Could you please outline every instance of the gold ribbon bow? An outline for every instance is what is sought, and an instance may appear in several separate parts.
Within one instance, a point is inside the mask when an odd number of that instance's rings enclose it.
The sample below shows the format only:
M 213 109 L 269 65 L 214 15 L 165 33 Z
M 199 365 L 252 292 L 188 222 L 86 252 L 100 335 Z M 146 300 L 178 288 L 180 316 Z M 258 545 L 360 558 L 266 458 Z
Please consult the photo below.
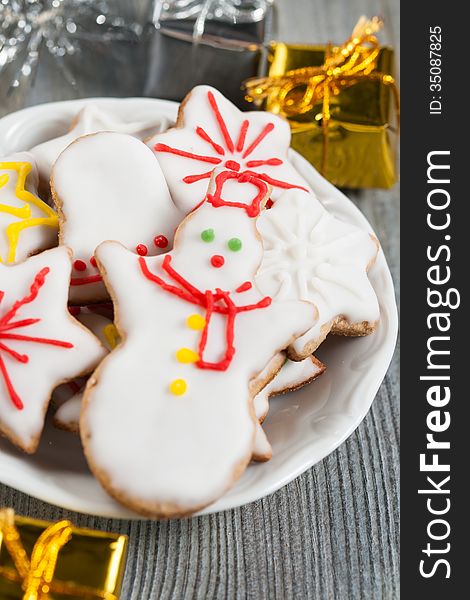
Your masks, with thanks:
M 72 524 L 68 521 L 64 520 L 47 527 L 38 538 L 35 544 L 30 559 L 22 543 L 20 535 L 14 521 L 14 511 L 10 509 L 0 509 L 0 546 L 3 539 L 5 546 L 13 560 L 16 570 L 0 566 L 0 575 L 11 581 L 17 581 L 22 583 L 23 593 L 23 600 L 52 600 L 50 593 L 56 593 L 85 598 L 102 598 L 106 600 L 117 600 L 115 595 L 75 584 L 71 582 L 62 582 L 54 580 L 54 574 L 60 550 L 72 538 Z
M 392 89 L 399 121 L 399 94 L 395 79 L 390 75 L 375 70 L 380 49 L 378 40 L 375 35 L 384 24 L 380 18 L 374 17 L 370 20 L 363 16 L 358 21 L 349 39 L 342 45 L 338 47 L 327 46 L 325 60 L 323 65 L 290 70 L 280 76 L 251 78 L 244 82 L 247 94 L 245 98 L 259 106 L 269 97 L 271 112 L 289 117 L 308 112 L 318 103 L 322 102 L 322 111 L 314 117 L 322 122 L 323 136 L 323 151 L 321 173 L 325 173 L 327 161 L 329 123 L 331 119 L 330 98 L 339 94 L 343 89 L 365 80 L 378 80 Z

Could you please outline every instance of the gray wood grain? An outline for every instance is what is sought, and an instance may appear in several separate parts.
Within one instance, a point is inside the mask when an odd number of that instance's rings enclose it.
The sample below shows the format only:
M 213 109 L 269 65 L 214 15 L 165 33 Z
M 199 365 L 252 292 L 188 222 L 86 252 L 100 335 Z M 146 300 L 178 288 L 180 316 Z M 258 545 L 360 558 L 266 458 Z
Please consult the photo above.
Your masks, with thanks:
M 18 513 L 46 519 L 71 518 L 77 525 L 127 533 L 131 540 L 122 598 L 126 600 L 239 599 L 393 600 L 399 598 L 399 533 L 398 526 L 399 462 L 398 447 L 399 437 L 398 360 L 397 354 L 365 420 L 349 439 L 332 454 L 275 494 L 239 509 L 204 517 L 166 522 L 116 521 L 72 513 L 39 501 L 0 484 L 0 505 L 14 506 Z M 378 14 L 385 18 L 386 27 L 381 39 L 399 49 L 399 6 L 397 0 L 278 0 L 274 37 L 285 41 L 312 42 L 340 41 L 348 35 L 358 16 Z M 399 185 L 390 191 L 368 190 L 349 194 L 370 221 L 379 236 L 399 292 Z M 104 79 L 98 61 L 83 61 L 84 85 L 78 95 L 140 95 L 145 64 L 137 60 L 142 49 L 129 48 L 129 56 L 114 56 L 118 68 L 107 71 Z M 66 86 L 59 72 L 46 58 L 43 62 L 33 90 L 1 99 L 0 114 L 40 102 L 76 97 L 77 93 Z M 109 49 L 102 47 L 97 57 L 105 56 Z

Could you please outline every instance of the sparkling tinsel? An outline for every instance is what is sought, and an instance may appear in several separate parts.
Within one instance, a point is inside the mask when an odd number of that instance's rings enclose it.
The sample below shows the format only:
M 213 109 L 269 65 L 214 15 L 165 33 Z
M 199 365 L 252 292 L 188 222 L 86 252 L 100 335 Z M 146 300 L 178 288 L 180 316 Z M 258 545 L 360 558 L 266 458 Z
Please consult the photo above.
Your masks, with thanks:
M 18 65 L 10 83 L 12 89 L 18 87 L 23 79 L 33 81 L 38 65 L 40 52 L 45 50 L 53 56 L 68 82 L 75 87 L 76 82 L 72 72 L 65 62 L 67 58 L 80 52 L 82 45 L 93 42 L 122 41 L 137 41 L 143 29 L 138 23 L 130 23 L 121 16 L 113 13 L 107 0 L 0 0 L 0 78 L 7 67 L 13 63 Z

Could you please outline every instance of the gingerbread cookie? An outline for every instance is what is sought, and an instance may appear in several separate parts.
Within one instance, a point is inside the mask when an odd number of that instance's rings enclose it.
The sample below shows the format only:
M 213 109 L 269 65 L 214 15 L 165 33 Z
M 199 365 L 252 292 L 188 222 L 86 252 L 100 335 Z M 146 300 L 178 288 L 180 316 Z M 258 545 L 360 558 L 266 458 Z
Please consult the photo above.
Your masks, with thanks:
M 58 241 L 58 219 L 56 213 L 37 196 L 38 175 L 32 156 L 25 151 L 0 160 L 0 263 L 12 263 L 21 262 L 31 255 L 57 245 Z
M 69 431 L 74 433 L 78 433 L 79 429 L 80 412 L 84 390 L 87 380 L 86 378 L 80 378 L 66 383 L 55 391 L 51 402 L 56 406 L 56 410 L 53 421 L 55 426 L 61 429 Z M 119 339 L 117 332 L 112 320 L 93 310 L 88 308 L 82 308 L 76 315 L 77 320 L 93 333 L 101 342 L 108 352 L 117 346 Z
M 251 176 L 230 170 L 214 174 L 205 202 L 185 219 L 177 230 L 174 251 L 159 257 L 137 257 L 117 242 L 105 242 L 96 249 L 97 260 L 115 304 L 116 324 L 123 341 L 103 362 L 91 377 L 86 388 L 80 423 L 82 441 L 90 467 L 105 489 L 121 503 L 143 514 L 155 517 L 173 517 L 192 514 L 220 497 L 239 477 L 251 459 L 258 422 L 253 407 L 253 397 L 281 367 L 272 360 L 296 338 L 311 327 L 315 313 L 313 305 L 301 301 L 271 302 L 270 298 L 259 293 L 254 283 L 254 275 L 263 256 L 262 243 L 256 229 L 256 220 L 269 193 L 268 184 Z M 273 373 L 268 372 L 265 365 L 272 365 Z M 266 380 L 260 381 L 262 371 Z
M 325 365 L 313 356 L 308 357 L 302 361 L 296 362 L 289 360 L 283 355 L 284 364 L 276 375 L 254 398 L 254 410 L 259 423 L 263 423 L 269 409 L 269 399 L 274 396 L 294 391 L 310 383 L 322 374 L 325 370 Z M 252 459 L 257 462 L 264 462 L 270 459 L 272 455 L 272 449 L 267 437 L 261 425 L 259 425 L 256 436 Z
M 187 214 L 204 199 L 209 179 L 214 168 L 223 168 L 239 172 L 250 172 L 272 186 L 271 199 L 275 201 L 284 190 L 294 188 L 309 189 L 308 185 L 289 161 L 287 155 L 291 136 L 289 122 L 270 113 L 258 111 L 242 112 L 214 88 L 204 85 L 193 88 L 181 105 L 176 127 L 149 139 L 147 143 L 154 151 L 162 168 L 174 201 Z
M 329 332 L 350 336 L 367 335 L 373 331 L 379 319 L 379 307 L 376 295 L 368 277 L 367 273 L 375 261 L 379 245 L 375 237 L 357 226 L 344 222 L 330 214 L 313 195 L 299 190 L 291 190 L 284 193 L 270 210 L 263 211 L 257 223 L 258 229 L 263 239 L 264 255 L 255 281 L 262 292 L 273 297 L 274 301 L 305 300 L 314 303 L 318 312 L 316 322 L 309 332 L 297 339 L 289 349 L 289 356 L 297 361 L 305 358 L 315 351 Z
M 52 193 L 60 218 L 60 243 L 71 248 L 74 254 L 74 268 L 71 284 L 70 301 L 76 304 L 87 304 L 102 301 L 108 298 L 94 259 L 94 250 L 104 240 L 115 240 L 141 255 L 156 255 L 169 249 L 172 245 L 174 232 L 182 217 L 180 211 L 174 206 L 161 170 L 153 154 L 144 143 L 131 136 L 118 133 L 102 132 L 80 138 L 70 145 L 60 156 L 54 166 L 51 181 Z
M 100 342 L 84 327 L 71 316 L 67 309 L 67 299 L 71 268 L 71 252 L 65 247 L 50 250 L 30 258 L 18 265 L 0 265 L 0 432 L 26 452 L 31 453 L 36 450 L 43 427 L 45 415 L 53 389 L 63 382 L 91 371 L 106 353 Z
M 37 164 L 41 180 L 49 185 L 53 165 L 59 156 L 70 144 L 81 136 L 102 131 L 108 131 L 128 134 L 142 140 L 151 135 L 165 130 L 172 124 L 167 118 L 158 115 L 150 119 L 139 121 L 128 121 L 113 115 L 94 104 L 87 104 L 74 119 L 69 132 L 63 135 L 37 145 L 30 150 Z
M 274 396 L 294 391 L 310 383 L 322 374 L 326 369 L 325 365 L 314 356 L 310 356 L 302 361 L 293 361 L 286 358 L 282 367 L 275 377 L 255 396 L 254 403 L 255 413 L 261 424 L 266 417 L 269 409 L 269 399 Z

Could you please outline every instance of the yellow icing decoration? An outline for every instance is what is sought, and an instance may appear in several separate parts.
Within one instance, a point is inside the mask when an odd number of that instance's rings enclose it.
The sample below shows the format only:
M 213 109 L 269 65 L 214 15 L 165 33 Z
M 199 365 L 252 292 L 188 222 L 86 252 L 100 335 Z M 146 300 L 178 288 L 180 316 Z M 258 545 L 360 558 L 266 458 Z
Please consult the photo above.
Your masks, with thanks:
M 187 384 L 185 380 L 181 379 L 177 379 L 177 380 L 172 381 L 170 385 L 170 392 L 174 395 L 179 396 L 185 394 L 185 393 L 187 389 Z
M 188 317 L 187 322 L 186 322 L 188 327 L 194 330 L 203 330 L 206 324 L 206 320 L 201 315 L 197 314 L 193 314 Z
M 116 347 L 120 339 L 120 337 L 116 327 L 112 322 L 103 328 L 103 334 L 109 346 L 112 350 Z
M 0 175 L 0 188 L 5 186 L 8 183 L 9 179 L 9 175 L 7 174 L 2 174 L 4 175 Z
M 182 348 L 177 351 L 176 356 L 177 360 L 181 363 L 190 364 L 188 363 L 193 363 L 198 361 L 200 357 L 197 353 L 187 348 Z
M 6 259 L 7 264 L 15 262 L 18 243 L 20 234 L 24 229 L 37 226 L 58 227 L 58 217 L 54 210 L 33 194 L 25 189 L 26 178 L 32 169 L 32 164 L 25 162 L 0 162 L 0 170 L 12 170 L 17 172 L 18 176 L 15 191 L 16 198 L 26 203 L 21 207 L 14 207 L 0 202 L 0 213 L 5 213 L 17 217 L 19 221 L 12 223 L 6 227 L 5 232 L 9 242 L 9 250 Z M 0 176 L 0 200 L 2 195 L 1 190 L 9 181 L 9 174 L 4 174 Z M 31 204 L 44 213 L 45 217 L 31 217 Z M 0 263 L 4 261 L 0 255 Z

